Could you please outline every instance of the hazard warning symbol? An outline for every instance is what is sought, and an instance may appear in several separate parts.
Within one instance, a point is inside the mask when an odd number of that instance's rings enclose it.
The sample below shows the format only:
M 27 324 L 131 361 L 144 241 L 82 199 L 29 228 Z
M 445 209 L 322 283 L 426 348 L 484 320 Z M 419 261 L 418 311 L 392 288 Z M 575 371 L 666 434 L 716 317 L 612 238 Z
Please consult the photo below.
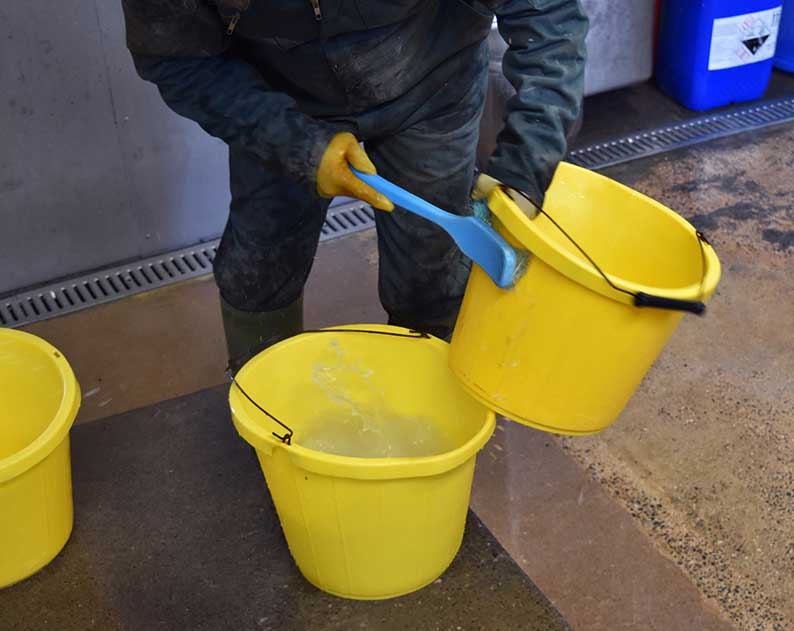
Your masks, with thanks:
M 774 55 L 782 9 L 778 7 L 770 10 L 714 20 L 712 34 L 708 70 L 717 70 L 735 67 L 770 59 Z

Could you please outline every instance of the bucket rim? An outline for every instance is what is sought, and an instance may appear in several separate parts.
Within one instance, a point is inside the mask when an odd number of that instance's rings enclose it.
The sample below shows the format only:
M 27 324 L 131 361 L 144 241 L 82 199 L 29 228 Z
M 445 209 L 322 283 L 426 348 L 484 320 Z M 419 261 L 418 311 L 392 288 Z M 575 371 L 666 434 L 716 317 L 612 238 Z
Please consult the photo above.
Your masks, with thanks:
M 367 480 L 401 479 L 437 475 L 448 472 L 469 460 L 482 448 L 494 432 L 496 423 L 495 413 L 473 397 L 459 383 L 462 395 L 468 397 L 483 410 L 483 423 L 476 433 L 461 445 L 450 451 L 434 456 L 394 458 L 367 458 L 335 455 L 310 449 L 294 442 L 288 445 L 271 434 L 272 427 L 256 421 L 243 410 L 244 397 L 234 385 L 230 387 L 228 399 L 235 427 L 242 438 L 256 449 L 269 454 L 275 449 L 285 449 L 294 464 L 307 471 L 333 477 Z M 240 369 L 236 378 L 244 384 L 246 369 L 250 370 L 256 362 L 264 360 L 277 349 L 298 343 L 301 339 L 321 334 L 317 332 L 305 332 L 292 337 L 262 351 Z M 346 329 L 352 330 L 361 329 L 384 332 L 409 333 L 409 329 L 388 325 L 370 325 L 334 326 L 323 330 Z M 450 345 L 439 339 L 430 336 L 410 342 L 428 344 L 447 355 Z
M 501 188 L 497 187 L 489 194 L 488 206 L 512 240 L 569 279 L 606 297 L 633 306 L 635 294 L 647 294 L 664 298 L 689 301 L 698 300 L 707 301 L 715 291 L 721 276 L 720 262 L 712 246 L 707 241 L 700 241 L 703 250 L 704 273 L 701 281 L 674 288 L 663 288 L 635 282 L 609 271 L 609 279 L 616 288 L 611 287 L 600 273 L 587 261 L 561 248 L 544 234 L 533 220 L 525 214 Z M 560 162 L 556 174 L 603 179 L 632 197 L 654 207 L 687 231 L 691 231 L 693 247 L 697 246 L 699 238 L 697 229 L 682 216 L 658 201 L 610 178 L 567 162 Z
M 20 450 L 0 460 L 0 484 L 7 482 L 32 469 L 53 452 L 68 434 L 73 424 L 80 406 L 80 389 L 79 384 L 68 361 L 60 351 L 48 342 L 37 336 L 26 332 L 10 329 L 0 329 L 0 345 L 4 338 L 21 342 L 28 345 L 30 349 L 43 354 L 54 364 L 61 378 L 62 394 L 60 405 L 50 421 L 34 440 Z

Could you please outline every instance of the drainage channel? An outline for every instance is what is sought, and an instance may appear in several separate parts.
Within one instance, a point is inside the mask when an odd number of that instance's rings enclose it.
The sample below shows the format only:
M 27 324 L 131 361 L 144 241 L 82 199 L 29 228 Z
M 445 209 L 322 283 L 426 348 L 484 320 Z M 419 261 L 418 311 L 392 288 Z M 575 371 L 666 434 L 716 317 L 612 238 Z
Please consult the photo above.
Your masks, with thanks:
M 139 260 L 129 264 L 107 268 L 20 293 L 0 300 L 0 326 L 13 328 L 94 306 L 182 281 L 210 274 L 220 239 L 215 239 L 198 245 Z M 374 226 L 374 211 L 369 205 L 359 201 L 348 201 L 330 207 L 321 232 L 321 241 L 342 237 Z
M 701 116 L 673 124 L 628 135 L 609 141 L 595 144 L 572 151 L 567 159 L 574 164 L 593 170 L 597 170 L 618 164 L 745 132 L 756 130 L 773 125 L 794 121 L 794 97 L 787 97 L 749 106 L 745 106 L 714 114 Z
M 140 260 L 130 264 L 112 267 L 0 299 L 0 326 L 13 328 L 111 301 L 181 281 L 210 274 L 219 240 L 213 240 L 199 245 Z M 567 159 L 574 164 L 595 170 L 740 133 L 794 121 L 794 96 L 694 118 L 669 125 L 632 134 L 572 151 Z M 321 241 L 342 237 L 374 226 L 374 210 L 366 204 L 358 201 L 344 201 L 331 206 L 322 229 Z

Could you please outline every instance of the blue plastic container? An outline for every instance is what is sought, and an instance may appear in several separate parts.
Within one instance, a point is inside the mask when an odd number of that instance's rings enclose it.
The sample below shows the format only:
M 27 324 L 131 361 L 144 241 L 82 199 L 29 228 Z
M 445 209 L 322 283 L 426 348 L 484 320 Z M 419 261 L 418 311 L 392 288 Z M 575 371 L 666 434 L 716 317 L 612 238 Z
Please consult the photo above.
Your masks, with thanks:
M 782 0 L 663 0 L 656 71 L 657 81 L 662 90 L 689 109 L 704 110 L 762 97 L 771 76 L 781 15 Z
M 779 68 L 788 72 L 794 72 L 794 0 L 785 0 L 784 2 L 776 53 L 775 61 L 775 65 Z

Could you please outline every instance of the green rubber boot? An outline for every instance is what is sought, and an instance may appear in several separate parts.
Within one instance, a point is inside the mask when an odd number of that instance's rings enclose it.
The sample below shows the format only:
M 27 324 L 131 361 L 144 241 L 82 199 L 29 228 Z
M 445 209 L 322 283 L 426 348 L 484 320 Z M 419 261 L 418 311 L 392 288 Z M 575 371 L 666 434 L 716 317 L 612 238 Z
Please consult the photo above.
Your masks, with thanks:
M 262 350 L 303 331 L 303 296 L 285 308 L 267 312 L 250 312 L 242 311 L 230 305 L 221 297 L 221 310 L 230 368 L 234 375 L 252 357 Z

